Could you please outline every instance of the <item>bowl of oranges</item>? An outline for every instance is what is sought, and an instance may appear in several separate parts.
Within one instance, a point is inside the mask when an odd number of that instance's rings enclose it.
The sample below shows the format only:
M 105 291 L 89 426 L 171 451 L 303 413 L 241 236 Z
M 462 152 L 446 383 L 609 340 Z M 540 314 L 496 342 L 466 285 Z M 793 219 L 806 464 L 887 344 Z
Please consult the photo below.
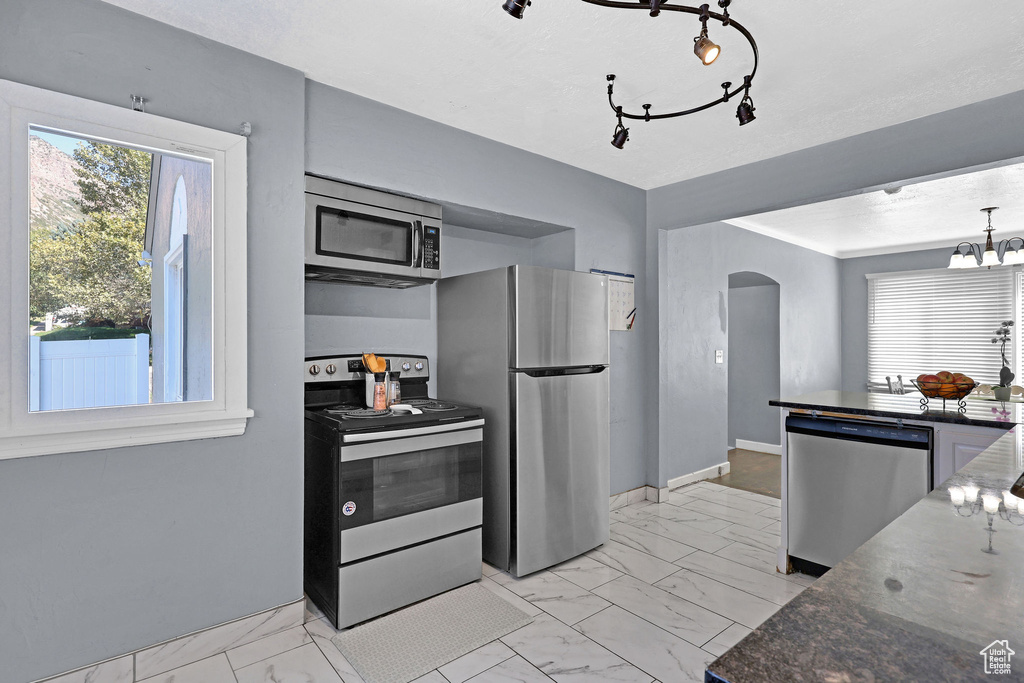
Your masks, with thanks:
M 921 374 L 913 382 L 925 398 L 938 398 L 960 400 L 967 396 L 977 385 L 973 379 L 961 373 L 954 373 L 946 371 L 942 371 L 934 374 Z

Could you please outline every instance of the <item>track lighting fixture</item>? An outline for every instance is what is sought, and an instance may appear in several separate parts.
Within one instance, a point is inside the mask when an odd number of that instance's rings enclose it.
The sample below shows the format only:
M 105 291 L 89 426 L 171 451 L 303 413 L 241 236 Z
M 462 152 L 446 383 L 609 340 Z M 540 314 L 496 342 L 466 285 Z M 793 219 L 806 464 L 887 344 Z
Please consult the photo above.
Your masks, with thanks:
M 531 4 L 530 0 L 506 0 L 501 8 L 515 18 L 522 19 L 526 8 Z
M 621 109 L 620 107 L 618 122 L 614 132 L 611 144 L 618 149 L 622 149 L 628 140 L 629 129 L 625 128 L 622 122 L 621 113 Z
M 736 117 L 739 119 L 739 125 L 742 126 L 756 119 L 753 113 L 754 108 L 748 97 L 743 99 L 737 109 Z
M 721 48 L 708 38 L 707 22 L 710 17 L 708 11 L 709 5 L 705 4 L 700 7 L 701 12 L 700 19 L 702 27 L 699 35 L 694 38 L 694 53 L 701 61 L 706 66 L 714 62 L 719 56 Z
M 694 39 L 694 53 L 701 61 L 706 66 L 714 62 L 720 54 L 720 46 L 711 41 L 703 31 L 702 34 Z
M 750 77 L 745 77 L 744 95 L 737 109 L 736 117 L 738 118 L 740 127 L 755 120 L 753 102 L 749 95 Z
M 718 98 L 699 106 L 663 113 L 651 113 L 651 104 L 643 104 L 644 113 L 632 113 L 624 111 L 622 107 L 615 104 L 613 97 L 615 74 L 608 76 L 608 101 L 617 118 L 617 123 L 611 144 L 620 150 L 628 140 L 628 130 L 623 123 L 623 119 L 650 121 L 684 116 L 698 112 L 728 101 L 742 92 L 743 96 L 735 113 L 741 126 L 755 120 L 753 102 L 750 96 L 750 87 L 758 65 L 758 48 L 749 31 L 730 17 L 729 10 L 732 0 L 716 0 L 721 13 L 711 12 L 707 3 L 696 7 L 672 4 L 663 0 L 580 0 L 589 4 L 618 9 L 643 9 L 653 17 L 659 16 L 662 10 L 697 15 L 701 25 L 700 33 L 694 39 L 694 53 L 705 66 L 712 65 L 721 54 L 721 47 L 710 39 L 707 25 L 710 20 L 720 21 L 723 27 L 734 29 L 747 40 L 753 55 L 753 66 L 743 80 L 743 85 L 731 90 L 732 82 L 727 81 L 722 84 L 723 92 Z M 526 7 L 531 5 L 531 0 L 505 0 L 502 8 L 513 17 L 521 19 Z

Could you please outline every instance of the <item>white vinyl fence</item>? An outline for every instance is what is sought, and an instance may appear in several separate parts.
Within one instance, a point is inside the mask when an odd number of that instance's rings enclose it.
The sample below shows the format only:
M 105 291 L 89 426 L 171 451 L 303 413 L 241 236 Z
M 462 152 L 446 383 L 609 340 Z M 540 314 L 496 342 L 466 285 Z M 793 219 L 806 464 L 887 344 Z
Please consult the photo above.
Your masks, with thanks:
M 30 355 L 30 407 L 31 411 L 69 409 L 149 403 L 149 334 L 140 334 L 133 338 L 125 339 L 62 341 L 42 342 L 38 336 L 31 336 Z

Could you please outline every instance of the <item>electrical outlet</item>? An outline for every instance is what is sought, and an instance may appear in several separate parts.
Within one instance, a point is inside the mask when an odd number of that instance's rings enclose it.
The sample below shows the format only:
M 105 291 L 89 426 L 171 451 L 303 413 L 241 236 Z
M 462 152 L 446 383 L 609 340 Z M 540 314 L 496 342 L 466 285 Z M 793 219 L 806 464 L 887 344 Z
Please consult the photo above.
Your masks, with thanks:
M 720 364 L 724 363 L 724 350 L 715 350 L 715 363 Z

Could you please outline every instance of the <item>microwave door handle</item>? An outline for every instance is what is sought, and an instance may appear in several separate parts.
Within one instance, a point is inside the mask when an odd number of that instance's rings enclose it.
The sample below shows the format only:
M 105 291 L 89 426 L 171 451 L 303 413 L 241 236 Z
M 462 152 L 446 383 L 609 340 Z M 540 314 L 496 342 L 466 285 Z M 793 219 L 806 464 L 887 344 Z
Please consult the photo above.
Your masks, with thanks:
M 413 242 L 413 268 L 420 268 L 422 261 L 422 243 L 423 225 L 421 221 L 418 220 L 414 221 Z

